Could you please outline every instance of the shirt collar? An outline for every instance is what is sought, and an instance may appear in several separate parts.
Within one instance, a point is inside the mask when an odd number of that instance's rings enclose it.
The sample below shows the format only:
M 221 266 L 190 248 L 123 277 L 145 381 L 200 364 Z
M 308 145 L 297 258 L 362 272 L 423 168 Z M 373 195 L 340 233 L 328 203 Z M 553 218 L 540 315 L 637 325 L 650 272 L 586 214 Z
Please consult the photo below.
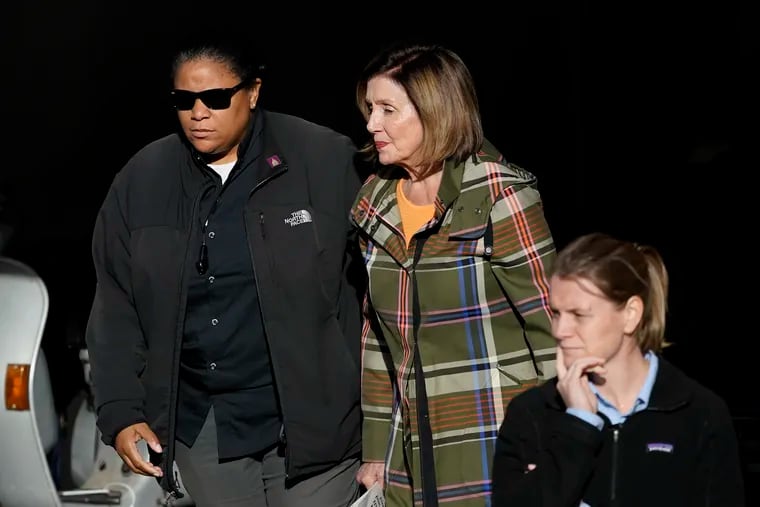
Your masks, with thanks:
M 650 398 L 657 374 L 659 364 L 659 360 L 656 354 L 649 350 L 644 357 L 649 363 L 649 370 L 645 381 L 637 398 L 643 403 L 644 407 L 649 405 Z

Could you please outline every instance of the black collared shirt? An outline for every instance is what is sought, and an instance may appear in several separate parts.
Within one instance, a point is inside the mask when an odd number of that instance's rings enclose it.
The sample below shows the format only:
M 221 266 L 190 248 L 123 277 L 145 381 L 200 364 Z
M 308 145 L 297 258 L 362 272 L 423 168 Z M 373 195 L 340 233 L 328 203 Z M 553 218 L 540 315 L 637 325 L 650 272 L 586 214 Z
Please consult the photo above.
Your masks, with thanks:
M 272 446 L 278 439 L 281 423 L 251 258 L 244 220 L 244 211 L 250 193 L 257 181 L 255 167 L 247 156 L 247 166 L 236 165 L 223 185 L 220 177 L 209 168 L 204 169 L 209 179 L 198 209 L 202 235 L 197 236 L 197 245 L 190 245 L 191 252 L 197 251 L 204 240 L 208 254 L 208 270 L 202 275 L 194 271 L 190 279 L 181 358 L 177 438 L 190 447 L 195 440 L 213 403 L 218 435 L 219 458 L 229 458 L 250 454 Z M 252 136 L 254 159 L 261 156 L 261 121 L 255 121 Z

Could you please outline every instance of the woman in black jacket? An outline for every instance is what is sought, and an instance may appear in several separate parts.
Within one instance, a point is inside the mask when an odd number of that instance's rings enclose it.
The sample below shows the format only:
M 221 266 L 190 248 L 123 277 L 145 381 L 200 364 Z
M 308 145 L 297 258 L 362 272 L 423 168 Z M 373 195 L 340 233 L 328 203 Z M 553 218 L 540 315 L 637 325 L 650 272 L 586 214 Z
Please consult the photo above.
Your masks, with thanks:
M 725 401 L 674 367 L 658 354 L 663 349 L 668 276 L 658 251 L 597 233 L 576 239 L 559 254 L 551 280 L 550 299 L 553 315 L 552 331 L 558 342 L 556 378 L 515 398 L 500 429 L 494 462 L 493 491 L 494 505 L 507 507 L 664 506 L 744 506 L 744 495 L 735 434 Z
M 151 142 L 132 156 L 115 177 L 99 211 L 93 233 L 93 256 L 97 285 L 86 333 L 99 430 L 132 472 L 156 477 L 168 492 L 181 495 L 174 464 L 196 507 L 283 507 L 287 506 L 346 507 L 360 494 L 355 478 L 361 447 L 360 372 L 361 313 L 359 302 L 364 293 L 363 261 L 358 253 L 349 212 L 361 179 L 354 162 L 355 148 L 348 136 L 297 117 L 260 108 L 261 68 L 252 62 L 247 44 L 230 46 L 225 37 L 184 47 L 173 57 L 169 99 L 176 112 L 178 131 Z M 139 446 L 147 443 L 148 456 Z

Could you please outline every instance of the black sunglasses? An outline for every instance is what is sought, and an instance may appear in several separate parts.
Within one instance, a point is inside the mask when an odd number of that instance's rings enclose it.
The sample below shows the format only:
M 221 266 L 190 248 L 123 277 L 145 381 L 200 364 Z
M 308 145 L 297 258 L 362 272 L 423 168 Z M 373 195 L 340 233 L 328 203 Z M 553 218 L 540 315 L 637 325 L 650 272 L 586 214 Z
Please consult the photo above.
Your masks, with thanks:
M 236 86 L 229 88 L 222 88 L 210 89 L 198 92 L 193 92 L 186 90 L 175 89 L 170 92 L 172 104 L 177 110 L 183 111 L 192 110 L 197 99 L 199 99 L 209 108 L 215 110 L 222 110 L 230 107 L 232 96 L 245 86 L 248 82 L 242 81 Z

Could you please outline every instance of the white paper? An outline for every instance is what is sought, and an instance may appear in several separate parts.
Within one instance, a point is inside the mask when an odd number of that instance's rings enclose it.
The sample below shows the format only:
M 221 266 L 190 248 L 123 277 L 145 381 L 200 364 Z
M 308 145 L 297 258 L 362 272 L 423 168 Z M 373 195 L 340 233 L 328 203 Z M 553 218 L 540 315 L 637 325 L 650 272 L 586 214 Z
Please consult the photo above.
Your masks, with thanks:
M 382 489 L 377 482 L 371 487 L 349 507 L 385 507 L 386 503 Z

